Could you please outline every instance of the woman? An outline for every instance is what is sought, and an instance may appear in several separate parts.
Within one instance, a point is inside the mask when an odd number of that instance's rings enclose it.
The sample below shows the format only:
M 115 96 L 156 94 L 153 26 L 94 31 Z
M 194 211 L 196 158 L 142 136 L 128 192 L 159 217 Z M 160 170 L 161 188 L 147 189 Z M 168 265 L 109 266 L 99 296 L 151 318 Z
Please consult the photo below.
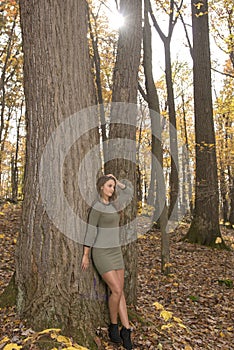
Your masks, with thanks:
M 129 350 L 132 349 L 131 336 L 131 330 L 128 318 L 126 302 L 124 294 L 124 264 L 121 247 L 119 241 L 119 215 L 116 206 L 116 187 L 129 196 L 131 190 L 127 186 L 116 179 L 112 174 L 108 174 L 99 178 L 96 185 L 99 196 L 98 200 L 92 205 L 89 215 L 86 235 L 84 245 L 84 250 L 81 268 L 85 271 L 89 265 L 89 257 L 91 247 L 93 261 L 99 273 L 108 286 L 111 292 L 108 302 L 111 323 L 108 328 L 110 340 L 116 343 L 123 343 L 124 348 Z M 118 313 L 122 324 L 120 332 L 117 324 Z

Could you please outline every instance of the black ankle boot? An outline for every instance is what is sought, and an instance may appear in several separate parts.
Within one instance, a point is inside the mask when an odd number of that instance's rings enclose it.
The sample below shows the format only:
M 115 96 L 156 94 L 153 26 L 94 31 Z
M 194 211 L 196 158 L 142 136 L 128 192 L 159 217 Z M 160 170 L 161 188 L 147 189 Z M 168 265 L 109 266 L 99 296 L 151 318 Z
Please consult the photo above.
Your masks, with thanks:
M 130 350 L 133 348 L 131 340 L 131 331 L 132 331 L 131 329 L 127 329 L 127 328 L 123 326 L 121 330 L 120 331 L 120 335 L 123 341 L 123 345 L 125 349 Z
M 122 343 L 122 338 L 121 338 L 119 333 L 118 324 L 113 324 L 111 323 L 108 328 L 109 337 L 112 342 L 117 343 Z

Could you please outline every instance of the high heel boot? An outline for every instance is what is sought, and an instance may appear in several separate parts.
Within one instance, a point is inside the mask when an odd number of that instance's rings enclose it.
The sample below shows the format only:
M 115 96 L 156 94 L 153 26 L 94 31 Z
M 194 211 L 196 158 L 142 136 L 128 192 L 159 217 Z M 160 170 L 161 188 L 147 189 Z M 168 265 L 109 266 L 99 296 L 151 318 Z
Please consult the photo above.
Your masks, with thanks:
M 122 343 L 122 337 L 121 339 L 118 327 L 118 324 L 115 324 L 111 323 L 108 328 L 109 337 L 112 342 L 117 343 Z
M 131 335 L 132 329 L 127 329 L 127 328 L 123 326 L 120 331 L 120 335 L 123 341 L 123 345 L 125 349 L 130 350 L 134 347 L 133 346 L 131 340 Z

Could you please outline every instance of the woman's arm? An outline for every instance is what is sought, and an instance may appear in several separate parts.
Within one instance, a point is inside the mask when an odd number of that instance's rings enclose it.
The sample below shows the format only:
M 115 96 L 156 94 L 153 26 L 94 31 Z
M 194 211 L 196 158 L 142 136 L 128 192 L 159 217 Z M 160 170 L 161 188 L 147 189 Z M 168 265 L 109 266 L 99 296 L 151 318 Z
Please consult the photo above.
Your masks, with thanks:
M 117 179 L 113 174 L 107 174 L 107 176 L 110 176 L 114 178 L 116 182 L 116 185 L 122 189 L 122 190 L 126 188 L 126 185 L 122 183 L 118 180 Z
M 86 270 L 88 268 L 89 264 L 89 260 L 90 250 L 94 243 L 97 235 L 97 227 L 100 216 L 100 212 L 93 208 L 91 208 L 88 218 L 87 228 L 85 237 L 84 241 L 84 245 L 82 261 L 81 265 L 82 269 L 82 270 Z
M 84 246 L 84 248 L 82 260 L 81 266 L 82 270 L 86 270 L 88 268 L 89 264 L 89 257 L 90 247 L 86 246 Z

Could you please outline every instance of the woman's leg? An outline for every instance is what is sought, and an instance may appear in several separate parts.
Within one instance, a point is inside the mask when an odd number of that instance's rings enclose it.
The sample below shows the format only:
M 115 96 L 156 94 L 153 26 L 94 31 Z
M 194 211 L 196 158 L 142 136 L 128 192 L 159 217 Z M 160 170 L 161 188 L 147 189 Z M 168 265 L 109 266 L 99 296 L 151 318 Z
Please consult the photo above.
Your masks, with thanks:
M 111 292 L 111 296 L 110 294 L 108 301 L 110 314 L 111 323 L 113 324 L 117 324 L 117 320 L 118 316 L 120 302 L 123 291 L 123 285 L 121 279 L 118 274 L 118 271 L 122 271 L 120 270 L 113 270 L 107 272 L 102 275 L 103 280 L 105 281 L 109 288 Z
M 119 314 L 122 325 L 128 329 L 130 328 L 130 327 L 127 310 L 126 302 L 124 293 L 123 289 L 124 285 L 124 270 L 117 270 L 117 274 L 121 285 L 122 287 L 122 293 L 119 304 Z

